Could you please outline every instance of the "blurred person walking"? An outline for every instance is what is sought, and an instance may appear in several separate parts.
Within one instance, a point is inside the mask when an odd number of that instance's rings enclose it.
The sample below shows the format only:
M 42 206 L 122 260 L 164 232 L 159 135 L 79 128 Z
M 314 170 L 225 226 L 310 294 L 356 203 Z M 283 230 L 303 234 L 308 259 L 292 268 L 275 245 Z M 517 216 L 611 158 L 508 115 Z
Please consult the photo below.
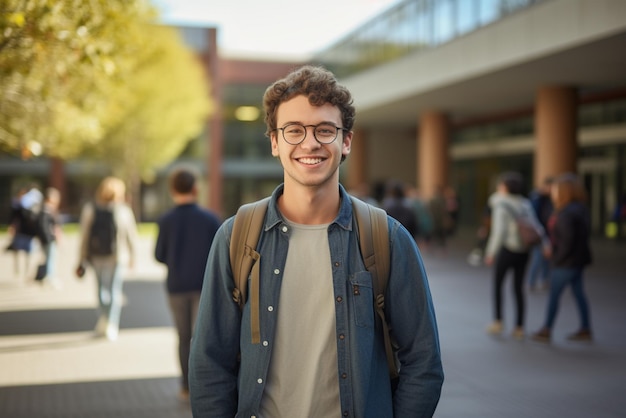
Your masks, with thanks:
M 409 205 L 414 211 L 417 222 L 417 241 L 421 249 L 422 248 L 428 248 L 432 235 L 434 226 L 433 223 L 432 215 L 427 204 L 422 197 L 419 190 L 415 187 L 410 187 L 407 192 L 407 198 Z
M 101 182 L 96 192 L 95 201 L 85 204 L 80 214 L 80 235 L 78 276 L 82 276 L 85 266 L 89 265 L 93 268 L 97 282 L 98 312 L 98 319 L 95 329 L 96 335 L 105 337 L 112 341 L 117 340 L 122 305 L 123 269 L 126 265 L 132 269 L 135 261 L 137 248 L 137 228 L 135 218 L 132 210 L 126 203 L 126 186 L 121 179 L 114 177 L 106 177 Z
M 544 246 L 548 244 L 547 237 L 540 224 L 528 199 L 523 196 L 523 178 L 519 172 L 505 172 L 499 176 L 496 191 L 489 199 L 489 204 L 491 208 L 491 229 L 486 247 L 484 261 L 487 266 L 494 266 L 493 275 L 493 312 L 494 320 L 487 328 L 487 333 L 498 335 L 503 332 L 503 297 L 502 293 L 504 281 L 509 270 L 513 272 L 513 286 L 516 309 L 515 324 L 512 336 L 520 340 L 524 338 L 525 298 L 523 285 L 526 266 L 528 261 L 530 249 L 523 242 L 518 229 L 516 217 L 523 217 L 531 222 L 536 229 L 542 233 Z
M 197 203 L 198 192 L 197 177 L 192 171 L 182 168 L 174 171 L 170 176 L 169 187 L 171 197 L 176 206 L 161 217 L 158 221 L 158 234 L 154 252 L 156 260 L 167 266 L 166 290 L 167 290 L 169 306 L 178 334 L 178 352 L 181 371 L 181 388 L 178 397 L 183 401 L 189 401 L 188 367 L 191 340 L 198 310 L 207 258 L 214 237 L 221 223 L 220 219 L 213 213 L 200 207 Z
M 33 184 L 26 188 L 21 188 L 12 202 L 9 223 L 9 233 L 11 240 L 6 250 L 14 253 L 14 267 L 16 276 L 20 279 L 26 279 L 33 280 L 30 275 L 32 255 L 36 247 L 36 243 L 35 239 L 38 235 L 40 230 L 39 220 L 43 204 L 43 195 L 36 185 Z
M 554 206 L 554 213 L 549 222 L 549 232 L 553 248 L 551 256 L 550 290 L 545 321 L 543 327 L 533 335 L 533 339 L 543 342 L 550 342 L 552 335 L 552 331 L 558 312 L 562 293 L 569 285 L 574 296 L 580 319 L 580 329 L 567 337 L 571 341 L 592 341 L 592 333 L 589 306 L 583 283 L 584 269 L 592 263 L 592 257 L 590 243 L 590 216 L 586 203 L 586 195 L 583 185 L 576 175 L 568 173 L 556 178 L 551 188 L 551 195 Z
M 442 187 L 438 187 L 434 196 L 429 201 L 429 207 L 433 222 L 432 241 L 434 246 L 442 250 L 445 255 L 447 246 L 447 237 L 452 227 L 453 220 L 449 213 L 447 200 Z
M 530 256 L 530 264 L 528 274 L 528 285 L 531 290 L 541 290 L 546 289 L 548 285 L 550 262 L 546 256 L 542 245 L 538 244 L 532 248 Z M 547 177 L 539 188 L 533 191 L 529 197 L 536 215 L 544 230 L 548 231 L 548 222 L 553 210 L 553 206 L 550 194 L 551 185 L 553 181 L 553 177 Z
M 42 283 L 47 283 L 56 289 L 61 286 L 60 279 L 57 275 L 57 258 L 58 244 L 61 238 L 62 231 L 60 225 L 58 210 L 61 199 L 61 195 L 58 189 L 49 186 L 45 191 L 44 205 L 40 217 L 40 229 L 38 235 L 42 248 L 44 257 L 42 277 L 41 278 Z
M 387 188 L 386 197 L 383 201 L 383 208 L 387 213 L 389 215 L 400 222 L 404 226 L 414 239 L 417 239 L 418 231 L 418 225 L 414 210 L 413 210 L 405 196 L 405 186 L 401 181 L 393 180 L 388 183 Z
M 443 193 L 445 200 L 445 206 L 450 220 L 450 224 L 447 228 L 447 235 L 451 236 L 455 234 L 457 229 L 460 212 L 460 204 L 458 196 L 456 191 L 453 187 L 449 186 L 444 189 Z

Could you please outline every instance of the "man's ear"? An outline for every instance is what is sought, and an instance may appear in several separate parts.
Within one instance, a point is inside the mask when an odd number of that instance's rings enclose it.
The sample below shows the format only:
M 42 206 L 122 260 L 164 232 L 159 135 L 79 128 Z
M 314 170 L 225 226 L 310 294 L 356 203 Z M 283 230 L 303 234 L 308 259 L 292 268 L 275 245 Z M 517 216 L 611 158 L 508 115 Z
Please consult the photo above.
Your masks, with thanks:
M 270 132 L 270 136 L 271 148 L 272 156 L 277 157 L 279 156 L 277 140 L 276 132 L 275 131 L 271 133 Z
M 343 136 L 342 147 L 342 154 L 345 158 L 346 157 L 350 154 L 352 141 L 353 137 L 353 133 L 354 132 L 350 131 L 348 132 L 344 132 Z

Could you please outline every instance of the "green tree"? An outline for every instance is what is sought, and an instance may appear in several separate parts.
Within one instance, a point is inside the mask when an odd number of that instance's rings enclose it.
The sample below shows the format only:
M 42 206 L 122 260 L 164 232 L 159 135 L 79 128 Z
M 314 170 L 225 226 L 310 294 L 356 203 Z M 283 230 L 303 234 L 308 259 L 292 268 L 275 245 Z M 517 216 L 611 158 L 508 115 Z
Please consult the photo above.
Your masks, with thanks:
M 84 144 L 95 144 L 103 138 L 106 128 L 103 124 L 107 107 L 109 85 L 124 74 L 131 65 L 128 61 L 132 56 L 124 35 L 125 29 L 155 15 L 144 1 L 76 0 L 3 0 L 0 12 L 0 89 L 3 93 L 0 105 L 0 148 L 12 151 L 24 149 L 32 143 L 40 144 L 45 155 L 67 159 L 79 156 Z
M 203 132 L 212 105 L 209 99 L 209 88 L 203 67 L 198 58 L 188 50 L 180 47 L 181 41 L 177 32 L 172 28 L 145 24 L 135 38 L 135 66 L 123 83 L 119 83 L 109 103 L 110 127 L 105 134 L 104 140 L 92 149 L 93 154 L 113 168 L 114 172 L 129 182 L 133 195 L 137 195 L 139 180 L 152 178 L 155 169 L 175 159 L 189 142 Z
M 16 152 L 29 148 L 30 144 L 39 144 L 44 155 L 64 159 L 94 156 L 108 162 L 113 172 L 128 180 L 150 175 L 153 169 L 174 159 L 189 141 L 200 134 L 211 108 L 208 96 L 208 83 L 198 60 L 183 44 L 173 29 L 152 25 L 158 15 L 145 0 L 2 0 L 0 7 L 0 89 L 2 96 L 0 103 L 0 151 Z

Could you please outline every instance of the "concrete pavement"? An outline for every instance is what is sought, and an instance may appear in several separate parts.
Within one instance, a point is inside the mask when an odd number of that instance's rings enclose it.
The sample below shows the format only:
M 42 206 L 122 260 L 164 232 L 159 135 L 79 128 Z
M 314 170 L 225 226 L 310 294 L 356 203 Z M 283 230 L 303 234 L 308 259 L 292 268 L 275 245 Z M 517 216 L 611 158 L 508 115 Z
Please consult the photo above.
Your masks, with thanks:
M 95 279 L 89 273 L 82 282 L 74 278 L 76 239 L 68 235 L 60 248 L 61 290 L 15 278 L 11 254 L 0 253 L 0 417 L 14 418 L 51 417 L 126 417 L 175 418 L 192 416 L 188 407 L 177 400 L 178 380 L 176 338 L 167 307 L 163 284 L 164 269 L 151 258 L 153 241 L 147 237 L 142 240 L 142 256 L 136 270 L 127 274 L 124 288 L 125 298 L 119 338 L 114 342 L 92 338 L 96 317 Z M 442 397 L 435 418 L 597 417 L 610 418 L 623 416 L 626 409 L 626 305 L 626 246 L 598 241 L 594 243 L 595 263 L 588 271 L 586 280 L 596 340 L 590 344 L 566 342 L 565 335 L 577 328 L 577 315 L 571 294 L 564 295 L 556 326 L 554 343 L 547 345 L 529 341 L 517 341 L 505 334 L 502 338 L 490 338 L 484 331 L 491 314 L 491 270 L 485 267 L 470 267 L 464 260 L 471 247 L 471 238 L 463 233 L 451 241 L 446 255 L 423 252 L 438 316 L 446 378 Z M 528 293 L 527 329 L 532 332 L 540 327 L 545 311 L 547 293 Z M 507 333 L 512 329 L 512 292 L 507 289 L 506 309 Z M 0 245 L 4 246 L 7 237 L 0 235 Z

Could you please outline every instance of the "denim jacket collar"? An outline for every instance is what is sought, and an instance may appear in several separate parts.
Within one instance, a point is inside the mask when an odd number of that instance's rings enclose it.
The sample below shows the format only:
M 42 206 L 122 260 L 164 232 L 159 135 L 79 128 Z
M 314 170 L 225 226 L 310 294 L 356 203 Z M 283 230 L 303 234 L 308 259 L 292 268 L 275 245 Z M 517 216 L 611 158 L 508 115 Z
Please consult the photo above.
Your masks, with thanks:
M 352 204 L 348 194 L 343 186 L 339 183 L 339 191 L 341 198 L 340 210 L 337 216 L 333 222 L 345 230 L 351 231 L 353 223 L 352 208 Z M 284 193 L 284 184 L 281 184 L 273 191 L 265 220 L 264 231 L 267 231 L 285 221 L 284 220 L 278 209 L 277 202 L 278 198 Z

